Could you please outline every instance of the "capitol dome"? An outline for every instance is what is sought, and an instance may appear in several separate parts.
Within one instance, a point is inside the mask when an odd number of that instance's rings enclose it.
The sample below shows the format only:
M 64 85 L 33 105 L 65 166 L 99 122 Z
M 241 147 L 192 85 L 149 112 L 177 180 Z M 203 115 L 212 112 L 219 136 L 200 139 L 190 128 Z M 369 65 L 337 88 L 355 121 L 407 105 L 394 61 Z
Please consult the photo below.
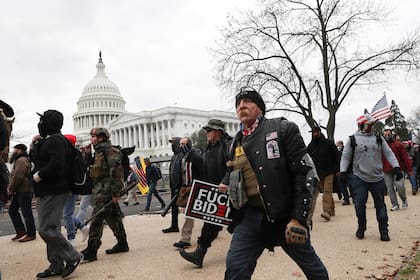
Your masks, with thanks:
M 99 51 L 99 60 L 96 66 L 96 75 L 84 87 L 81 96 L 77 102 L 77 112 L 73 115 L 74 133 L 79 137 L 77 139 L 89 137 L 89 132 L 92 127 L 106 127 L 112 121 L 125 112 L 125 101 L 120 94 L 119 89 L 115 83 L 110 80 L 105 73 L 105 65 L 102 60 L 102 53 Z

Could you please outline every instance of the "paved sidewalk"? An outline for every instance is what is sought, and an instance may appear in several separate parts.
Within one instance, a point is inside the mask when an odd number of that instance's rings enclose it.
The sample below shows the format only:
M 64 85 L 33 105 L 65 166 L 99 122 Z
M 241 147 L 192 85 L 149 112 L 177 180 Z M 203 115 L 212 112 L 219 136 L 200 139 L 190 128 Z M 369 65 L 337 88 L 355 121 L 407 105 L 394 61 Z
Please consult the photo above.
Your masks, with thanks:
M 368 226 L 364 240 L 357 240 L 354 235 L 357 226 L 353 205 L 343 206 L 336 198 L 336 215 L 328 224 L 320 217 L 321 197 L 319 197 L 314 217 L 314 228 L 311 233 L 313 246 L 329 270 L 330 279 L 392 279 L 392 275 L 399 269 L 411 251 L 414 243 L 420 239 L 420 196 L 411 196 L 411 190 L 407 189 L 409 209 L 392 212 L 388 211 L 390 226 L 390 242 L 379 241 L 379 234 L 372 199 L 367 203 Z M 225 267 L 225 258 L 231 236 L 224 230 L 209 250 L 205 259 L 203 268 L 199 269 L 182 259 L 172 244 L 180 239 L 180 233 L 162 234 L 161 229 L 170 225 L 170 215 L 163 219 L 160 215 L 135 215 L 124 218 L 130 248 L 130 252 L 114 255 L 106 255 L 104 250 L 113 246 L 116 241 L 109 228 L 105 228 L 102 246 L 98 253 L 98 261 L 81 265 L 68 279 L 123 279 L 201 279 L 223 279 Z M 23 243 L 9 241 L 12 236 L 0 237 L 1 258 L 0 265 L 2 280 L 20 280 L 35 279 L 36 274 L 48 266 L 45 243 L 38 237 L 36 241 Z M 271 257 L 266 250 L 259 261 L 253 279 L 305 279 L 299 268 L 288 258 L 280 248 L 276 248 L 275 254 Z M 201 222 L 196 222 L 193 235 L 194 245 L 201 228 Z M 76 249 L 83 250 L 86 244 L 79 243 Z M 386 202 L 389 207 L 389 198 L 386 196 Z M 184 220 L 180 215 L 180 226 Z M 61 277 L 49 278 L 52 279 L 61 279 Z M 77 236 L 80 242 L 81 234 Z

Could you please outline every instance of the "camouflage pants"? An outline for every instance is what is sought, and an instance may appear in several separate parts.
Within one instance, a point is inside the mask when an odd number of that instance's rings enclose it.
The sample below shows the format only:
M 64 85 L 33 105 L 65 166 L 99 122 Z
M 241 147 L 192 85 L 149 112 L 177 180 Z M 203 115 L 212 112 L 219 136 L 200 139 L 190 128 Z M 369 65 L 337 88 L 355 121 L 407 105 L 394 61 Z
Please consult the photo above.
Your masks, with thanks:
M 89 246 L 96 250 L 100 247 L 101 243 L 101 239 L 103 231 L 104 225 L 104 220 L 111 229 L 118 242 L 126 242 L 126 233 L 122 221 L 121 214 L 121 210 L 118 203 L 113 203 L 106 207 L 104 211 L 91 221 L 90 229 L 89 234 Z M 94 207 L 93 215 L 99 211 L 106 203 L 104 202 L 97 202 Z

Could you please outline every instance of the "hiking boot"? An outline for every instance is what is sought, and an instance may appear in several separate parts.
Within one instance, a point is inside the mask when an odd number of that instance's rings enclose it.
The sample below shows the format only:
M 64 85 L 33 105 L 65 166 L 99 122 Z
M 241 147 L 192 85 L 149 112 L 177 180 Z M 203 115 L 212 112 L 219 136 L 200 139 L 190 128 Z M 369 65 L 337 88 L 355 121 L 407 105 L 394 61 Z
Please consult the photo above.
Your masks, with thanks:
M 207 249 L 203 247 L 199 244 L 195 250 L 196 251 L 188 252 L 187 252 L 183 249 L 180 250 L 180 254 L 183 258 L 201 268 L 203 264 L 203 260 L 205 255 L 207 251 Z
M 380 240 L 383 241 L 390 241 L 390 236 L 389 238 L 388 232 L 381 232 L 380 235 Z
M 358 239 L 364 239 L 364 232 L 366 231 L 360 228 L 358 228 L 356 232 L 356 234 L 355 234 Z
M 177 227 L 175 227 L 171 226 L 171 227 L 164 229 L 162 229 L 163 234 L 164 233 L 179 232 L 179 228 Z
M 80 252 L 82 254 L 82 258 L 83 262 L 87 262 L 96 261 L 97 259 L 97 251 L 89 248 L 89 247 L 84 250 Z
M 25 236 L 26 234 L 26 232 L 20 232 L 16 234 L 15 237 L 14 237 L 10 240 L 15 241 Z
M 418 190 L 412 190 L 412 195 L 415 196 L 416 195 Z
M 76 260 L 72 261 L 67 263 L 62 274 L 60 275 L 64 278 L 68 276 L 73 273 L 76 268 L 77 268 L 81 261 L 83 257 L 81 254 Z
M 128 252 L 129 251 L 129 247 L 128 246 L 127 241 L 121 241 L 123 242 L 118 242 L 113 248 L 105 250 L 106 254 L 112 254 L 124 252 Z
M 182 241 L 178 241 L 180 242 L 176 242 L 172 245 L 175 247 L 183 249 L 191 246 L 191 243 Z
M 395 206 L 391 206 L 393 207 L 389 210 L 391 211 L 395 211 L 399 210 L 399 206 L 397 205 L 393 205 Z
M 326 221 L 330 221 L 330 217 L 331 217 L 329 213 L 327 212 L 323 212 L 322 214 L 321 212 L 321 217 L 325 219 Z

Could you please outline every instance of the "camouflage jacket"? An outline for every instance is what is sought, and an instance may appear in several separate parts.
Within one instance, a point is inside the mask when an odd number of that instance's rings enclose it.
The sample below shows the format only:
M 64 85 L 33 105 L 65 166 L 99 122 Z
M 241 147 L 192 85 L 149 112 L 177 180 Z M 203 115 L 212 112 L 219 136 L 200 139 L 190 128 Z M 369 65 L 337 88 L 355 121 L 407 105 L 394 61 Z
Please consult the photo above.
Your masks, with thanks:
M 95 201 L 109 201 L 113 197 L 117 197 L 123 187 L 123 168 L 121 164 L 122 158 L 121 151 L 117 148 L 112 146 L 110 141 L 105 141 L 95 146 L 95 153 L 93 163 L 90 167 L 90 174 L 94 181 L 94 185 L 93 194 L 95 198 Z

